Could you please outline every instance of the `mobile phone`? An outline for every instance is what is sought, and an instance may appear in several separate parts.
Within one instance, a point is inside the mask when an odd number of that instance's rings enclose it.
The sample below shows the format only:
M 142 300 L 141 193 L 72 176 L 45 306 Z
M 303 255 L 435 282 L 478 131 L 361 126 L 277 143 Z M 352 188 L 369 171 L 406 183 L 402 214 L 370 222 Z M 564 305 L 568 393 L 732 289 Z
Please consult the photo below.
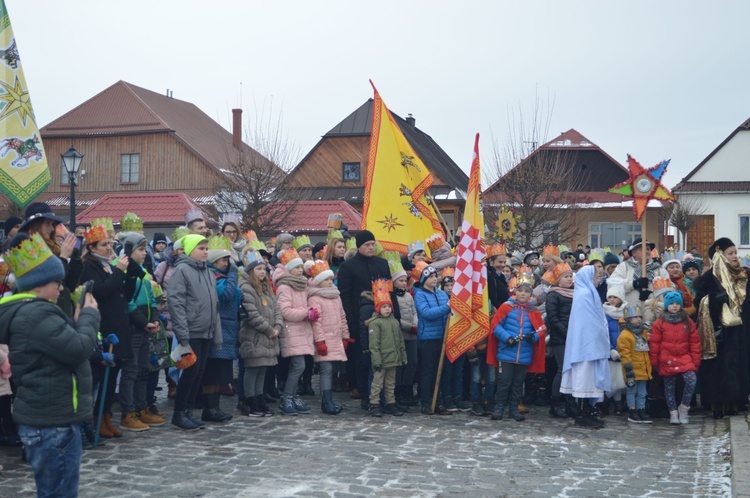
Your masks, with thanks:
M 81 292 L 79 298 L 78 304 L 82 309 L 84 306 L 86 296 L 86 294 L 90 293 L 93 287 L 94 282 L 92 281 L 88 281 L 84 283 L 83 283 L 81 287 L 82 287 Z
M 134 248 L 132 242 L 126 242 L 124 245 L 124 254 L 129 257 L 131 256 Z

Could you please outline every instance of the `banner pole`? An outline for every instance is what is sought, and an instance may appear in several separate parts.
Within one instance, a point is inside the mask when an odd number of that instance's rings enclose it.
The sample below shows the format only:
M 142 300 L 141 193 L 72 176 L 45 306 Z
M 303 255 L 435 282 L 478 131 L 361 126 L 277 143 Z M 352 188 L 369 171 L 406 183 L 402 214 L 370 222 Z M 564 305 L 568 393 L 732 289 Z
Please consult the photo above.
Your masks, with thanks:
M 442 342 L 440 357 L 438 365 L 437 375 L 435 385 L 433 392 L 431 407 L 431 411 L 434 412 L 436 404 L 440 386 L 441 375 L 444 362 L 446 345 L 446 339 L 450 324 L 450 316 L 446 319 L 446 324 L 443 337 Z

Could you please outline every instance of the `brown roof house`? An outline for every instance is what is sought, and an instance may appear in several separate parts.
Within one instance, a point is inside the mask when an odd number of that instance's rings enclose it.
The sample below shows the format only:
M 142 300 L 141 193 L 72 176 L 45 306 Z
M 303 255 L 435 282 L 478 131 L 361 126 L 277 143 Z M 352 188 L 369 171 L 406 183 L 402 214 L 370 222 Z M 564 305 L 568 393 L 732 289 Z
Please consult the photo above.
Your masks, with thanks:
M 79 212 L 101 200 L 122 207 L 122 195 L 107 197 L 107 194 L 134 194 L 127 204 L 130 211 L 148 213 L 163 202 L 168 208 L 152 227 L 167 228 L 185 222 L 175 209 L 186 202 L 199 205 L 211 212 L 215 195 L 226 183 L 227 173 L 239 157 L 258 156 L 257 152 L 242 141 L 241 110 L 235 108 L 232 133 L 226 130 L 192 103 L 151 91 L 123 81 L 119 81 L 45 126 L 40 131 L 50 161 L 51 185 L 34 200 L 49 203 L 57 213 L 66 218 L 69 212 L 69 191 L 68 176 L 57 157 L 73 146 L 85 156 L 76 184 L 76 207 Z M 96 212 L 106 212 L 116 221 L 120 219 L 117 213 L 106 207 Z M 185 195 L 175 197 L 175 192 Z
M 697 224 L 687 232 L 687 249 L 695 245 L 706 258 L 707 247 L 718 237 L 729 237 L 737 246 L 741 255 L 747 255 L 750 251 L 750 118 L 734 130 L 673 189 L 678 198 L 678 203 L 687 199 L 686 205 L 691 206 L 695 212 L 704 213 L 698 216 Z
M 503 205 L 514 209 L 523 225 L 516 239 L 517 249 L 540 248 L 547 244 L 564 244 L 573 248 L 579 243 L 593 247 L 608 247 L 615 251 L 626 247 L 637 237 L 641 237 L 641 223 L 636 223 L 631 201 L 621 195 L 609 193 L 607 189 L 629 178 L 627 170 L 606 152 L 573 128 L 532 151 L 483 192 L 483 201 L 486 215 L 485 220 L 490 224 L 496 210 Z M 660 240 L 658 213 L 661 203 L 652 200 L 648 208 L 646 238 L 658 244 Z
M 370 143 L 373 99 L 369 99 L 325 134 L 315 146 L 288 175 L 285 186 L 290 197 L 306 200 L 344 200 L 361 212 L 364 194 L 364 186 Z M 392 112 L 393 117 L 409 142 L 432 174 L 434 183 L 430 190 L 449 227 L 455 231 L 460 225 L 465 193 L 468 187 L 468 177 L 433 139 L 417 127 L 414 117 L 402 118 Z

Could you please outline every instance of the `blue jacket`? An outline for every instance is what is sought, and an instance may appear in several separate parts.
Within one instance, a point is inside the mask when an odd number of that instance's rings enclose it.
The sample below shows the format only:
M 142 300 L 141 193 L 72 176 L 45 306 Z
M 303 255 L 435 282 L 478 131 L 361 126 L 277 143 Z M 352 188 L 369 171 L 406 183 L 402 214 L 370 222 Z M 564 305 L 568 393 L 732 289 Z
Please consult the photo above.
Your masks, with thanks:
M 219 299 L 219 311 L 222 333 L 222 345 L 218 349 L 214 344 L 209 354 L 210 358 L 233 360 L 238 358 L 239 309 L 242 301 L 242 292 L 238 286 L 238 269 L 232 262 L 227 271 L 222 272 L 209 265 L 216 279 L 216 288 Z
M 417 338 L 420 340 L 442 340 L 444 336 L 445 330 L 446 322 L 451 310 L 449 304 L 449 296 L 443 291 L 436 288 L 434 292 L 426 291 L 420 288 L 414 288 L 414 299 L 418 317 Z
M 526 365 L 530 365 L 532 360 L 533 348 L 534 343 L 538 342 L 539 338 L 527 314 L 527 306 L 522 307 L 516 307 L 498 324 L 494 330 L 494 334 L 498 341 L 498 347 L 497 358 L 499 362 L 514 363 Z M 523 337 L 533 335 L 533 344 L 528 342 L 525 338 L 512 345 L 508 345 L 508 340 L 513 338 Z M 515 299 L 511 298 L 508 302 L 516 305 Z
M 619 320 L 606 315 L 608 326 L 610 342 L 610 349 L 617 349 L 617 341 L 620 334 L 620 329 Z

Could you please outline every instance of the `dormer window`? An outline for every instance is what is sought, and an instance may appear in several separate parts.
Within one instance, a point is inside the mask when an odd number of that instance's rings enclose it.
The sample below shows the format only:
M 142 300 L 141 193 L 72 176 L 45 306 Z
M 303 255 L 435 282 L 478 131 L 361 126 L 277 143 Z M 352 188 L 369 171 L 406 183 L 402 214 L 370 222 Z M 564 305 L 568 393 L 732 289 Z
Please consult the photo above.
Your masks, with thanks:
M 342 164 L 342 182 L 361 182 L 360 169 L 360 162 L 346 162 Z

